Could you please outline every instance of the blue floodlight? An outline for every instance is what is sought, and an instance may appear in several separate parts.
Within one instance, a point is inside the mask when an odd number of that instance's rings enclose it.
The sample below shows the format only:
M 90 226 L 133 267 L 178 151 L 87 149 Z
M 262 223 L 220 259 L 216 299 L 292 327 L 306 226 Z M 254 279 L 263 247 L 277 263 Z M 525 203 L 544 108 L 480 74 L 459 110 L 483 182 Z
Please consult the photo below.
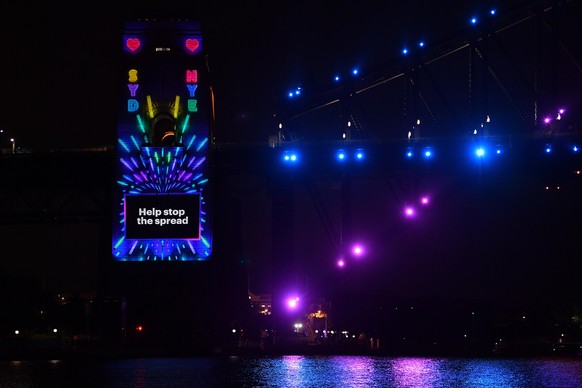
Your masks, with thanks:
M 352 71 L 352 75 L 353 75 L 355 76 L 359 74 L 359 70 L 356 68 L 355 67 Z
M 486 152 L 485 153 L 485 148 L 481 146 L 480 146 L 476 148 L 475 153 L 477 157 L 481 158 L 485 156 Z
M 431 148 L 430 147 L 426 147 L 424 150 L 423 154 L 426 160 L 432 158 L 433 154 L 433 152 Z
M 295 164 L 298 162 L 299 158 L 297 152 L 288 150 L 284 150 L 282 155 L 282 159 L 284 163 L 289 164 Z
M 576 145 L 573 145 L 572 147 L 572 151 L 575 153 L 577 153 L 578 152 L 580 148 Z
M 408 49 L 407 48 L 403 48 L 402 50 L 402 54 L 405 55 L 409 54 L 408 53 Z
M 344 162 L 346 159 L 347 161 L 347 154 L 345 150 L 341 149 L 338 149 L 336 153 L 336 159 L 340 162 Z
M 546 144 L 545 147 L 544 152 L 545 150 L 546 155 L 547 154 L 551 153 L 552 149 L 551 144 Z
M 414 152 L 412 147 L 407 147 L 406 152 L 405 154 L 408 159 L 410 159 L 414 157 Z
M 356 160 L 359 161 L 363 160 L 365 158 L 365 154 L 363 149 L 357 149 L 354 155 Z
M 335 75 L 334 77 L 334 81 L 337 82 L 341 81 L 340 80 L 340 76 L 339 75 Z
M 474 25 L 476 25 L 478 21 L 479 20 L 475 17 L 473 17 L 470 19 L 470 23 Z

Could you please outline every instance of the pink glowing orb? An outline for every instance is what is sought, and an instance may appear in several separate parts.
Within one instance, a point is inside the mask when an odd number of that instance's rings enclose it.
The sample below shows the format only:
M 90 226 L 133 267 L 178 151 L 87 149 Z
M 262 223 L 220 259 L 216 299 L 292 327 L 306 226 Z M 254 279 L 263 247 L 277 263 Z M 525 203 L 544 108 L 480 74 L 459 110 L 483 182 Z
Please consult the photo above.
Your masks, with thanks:
M 297 308 L 299 300 L 299 298 L 297 297 L 292 297 L 294 298 L 290 298 L 287 300 L 287 304 L 288 308 L 293 309 Z
M 352 251 L 355 256 L 362 256 L 364 253 L 364 248 L 360 245 L 359 244 L 354 246 Z
M 405 208 L 404 211 L 405 216 L 409 217 L 413 217 L 415 213 L 414 208 L 409 206 Z

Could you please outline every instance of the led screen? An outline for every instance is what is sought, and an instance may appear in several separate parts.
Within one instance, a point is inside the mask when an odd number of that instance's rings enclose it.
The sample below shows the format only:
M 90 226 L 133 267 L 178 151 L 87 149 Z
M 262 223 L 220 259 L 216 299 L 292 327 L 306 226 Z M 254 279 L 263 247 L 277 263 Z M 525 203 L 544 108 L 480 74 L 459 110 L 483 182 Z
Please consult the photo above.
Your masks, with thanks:
M 197 261 L 210 259 L 212 252 L 212 205 L 210 129 L 212 118 L 212 99 L 199 24 L 191 22 L 152 21 L 135 21 L 126 23 L 122 41 L 124 58 L 122 62 L 119 111 L 117 130 L 117 155 L 112 232 L 112 256 L 118 261 Z
M 199 217 L 200 207 L 200 194 L 186 194 L 184 195 L 125 195 L 125 209 L 126 239 L 200 239 L 200 221 Z

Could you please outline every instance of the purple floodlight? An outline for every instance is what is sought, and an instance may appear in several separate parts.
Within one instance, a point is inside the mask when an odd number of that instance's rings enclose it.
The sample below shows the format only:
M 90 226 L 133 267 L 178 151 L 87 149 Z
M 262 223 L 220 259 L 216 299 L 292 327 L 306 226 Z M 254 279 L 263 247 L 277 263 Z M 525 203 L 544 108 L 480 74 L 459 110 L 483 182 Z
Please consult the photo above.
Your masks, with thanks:
M 338 258 L 337 265 L 339 268 L 343 268 L 345 266 L 345 262 L 343 258 L 340 258 L 339 260 Z
M 415 215 L 415 211 L 413 207 L 409 206 L 406 206 L 404 210 L 404 215 L 409 218 L 413 217 Z
M 296 309 L 298 307 L 299 301 L 299 297 L 291 297 L 287 299 L 287 307 L 292 310 Z
M 353 255 L 359 257 L 363 255 L 364 254 L 364 250 L 363 246 L 359 244 L 355 244 L 352 249 L 352 251 Z
M 430 201 L 429 197 L 427 196 L 422 196 L 420 199 L 420 203 L 423 205 L 428 205 Z

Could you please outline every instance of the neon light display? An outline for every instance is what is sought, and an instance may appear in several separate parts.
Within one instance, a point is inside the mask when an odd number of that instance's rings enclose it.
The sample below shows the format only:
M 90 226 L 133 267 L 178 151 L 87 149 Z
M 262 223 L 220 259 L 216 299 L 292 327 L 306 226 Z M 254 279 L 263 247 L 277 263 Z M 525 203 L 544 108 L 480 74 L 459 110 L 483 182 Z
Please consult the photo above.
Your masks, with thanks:
M 212 204 L 210 170 L 210 144 L 211 98 L 202 47 L 202 37 L 198 23 L 184 22 L 137 21 L 127 23 L 123 38 L 124 66 L 122 96 L 117 132 L 117 160 L 112 242 L 112 255 L 116 261 L 176 261 L 209 260 L 212 253 Z

